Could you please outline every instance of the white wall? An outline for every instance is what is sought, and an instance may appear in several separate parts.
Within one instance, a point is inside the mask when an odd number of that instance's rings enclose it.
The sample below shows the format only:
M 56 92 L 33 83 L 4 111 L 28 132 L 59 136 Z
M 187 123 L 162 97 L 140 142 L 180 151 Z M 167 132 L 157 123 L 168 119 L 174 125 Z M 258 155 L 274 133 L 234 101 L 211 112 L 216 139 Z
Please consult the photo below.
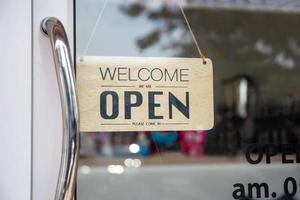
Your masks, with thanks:
M 32 93 L 31 84 L 32 73 L 31 54 L 31 0 L 0 0 L 0 57 L 1 62 L 0 67 L 0 158 L 0 200 L 30 200 L 31 180 L 31 97 Z

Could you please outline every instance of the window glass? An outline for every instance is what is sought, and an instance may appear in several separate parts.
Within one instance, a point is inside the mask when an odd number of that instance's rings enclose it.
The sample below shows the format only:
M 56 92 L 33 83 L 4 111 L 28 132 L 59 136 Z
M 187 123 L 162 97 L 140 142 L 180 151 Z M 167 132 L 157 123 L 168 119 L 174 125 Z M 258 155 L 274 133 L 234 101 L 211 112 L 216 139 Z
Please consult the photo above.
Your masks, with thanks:
M 214 92 L 215 124 L 212 130 L 157 132 L 127 132 L 111 133 L 105 132 L 81 134 L 80 166 L 78 172 L 78 200 L 110 199 L 143 200 L 161 199 L 171 200 L 262 199 L 300 199 L 300 147 L 299 143 L 300 135 L 300 65 L 300 3 L 296 0 L 242 0 L 193 0 L 182 2 L 183 7 L 201 49 L 207 57 L 212 59 L 214 66 Z M 130 0 L 76 0 L 76 56 L 126 56 L 149 57 L 199 57 L 195 44 L 181 14 L 177 0 L 134 1 Z

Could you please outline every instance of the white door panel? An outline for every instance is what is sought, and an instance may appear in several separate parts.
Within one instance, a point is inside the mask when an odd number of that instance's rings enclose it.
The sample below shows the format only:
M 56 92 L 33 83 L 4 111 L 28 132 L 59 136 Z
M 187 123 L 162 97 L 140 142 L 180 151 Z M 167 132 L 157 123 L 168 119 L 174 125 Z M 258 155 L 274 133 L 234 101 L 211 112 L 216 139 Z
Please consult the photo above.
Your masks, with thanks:
M 73 0 L 5 0 L 0 2 L 0 24 L 2 28 L 0 35 L 0 57 L 1 61 L 0 74 L 0 89 L 1 93 L 0 100 L 0 136 L 1 140 L 0 150 L 1 154 L 0 169 L 0 200 L 28 200 L 32 199 L 41 200 L 51 200 L 54 198 L 58 175 L 61 153 L 62 126 L 60 101 L 52 54 L 49 39 L 42 35 L 40 28 L 40 24 L 43 18 L 50 16 L 56 17 L 63 22 L 68 34 L 72 51 L 73 49 Z
M 73 50 L 72 40 L 73 32 L 73 4 L 72 0 L 46 0 L 34 0 L 33 7 L 34 11 L 33 26 L 34 49 L 33 52 L 33 68 L 34 82 L 33 80 L 34 91 L 33 100 L 34 100 L 33 123 L 33 200 L 50 199 L 54 199 L 60 163 L 62 143 L 62 128 L 61 107 L 56 75 L 50 43 L 48 38 L 43 35 L 40 29 L 40 24 L 43 18 L 50 16 L 56 17 L 62 21 L 69 37 L 71 50 Z

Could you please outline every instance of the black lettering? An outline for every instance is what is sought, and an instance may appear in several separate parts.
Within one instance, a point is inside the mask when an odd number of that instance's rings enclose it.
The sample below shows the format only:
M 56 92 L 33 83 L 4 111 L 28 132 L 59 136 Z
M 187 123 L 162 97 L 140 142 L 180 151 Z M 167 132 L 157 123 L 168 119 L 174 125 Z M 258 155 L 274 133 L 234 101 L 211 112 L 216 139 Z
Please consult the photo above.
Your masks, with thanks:
M 263 158 L 263 153 L 262 148 L 261 148 L 257 145 L 253 144 L 255 145 L 249 145 L 247 149 L 246 150 L 246 157 L 247 161 L 251 164 L 257 164 L 261 162 Z M 254 152 L 258 154 L 258 155 L 256 160 L 252 159 L 251 156 L 251 154 Z M 257 152 L 254 151 L 257 150 Z
M 282 155 L 282 163 L 289 164 L 289 163 L 293 163 L 295 161 L 288 159 L 287 160 L 287 155 L 289 155 L 293 154 L 293 152 L 291 148 L 288 144 L 283 144 L 281 145 Z
M 102 76 L 102 80 L 106 80 L 106 76 L 109 75 L 110 79 L 113 80 L 115 75 L 116 69 L 115 67 L 113 72 L 111 72 L 110 68 L 107 67 L 105 70 L 104 74 L 103 75 L 102 67 L 99 68 L 100 72 L 101 76 Z
M 188 80 L 187 79 L 183 79 L 184 76 L 188 76 L 188 74 L 184 73 L 183 74 L 184 70 L 190 70 L 188 69 L 180 69 L 180 81 L 184 82 L 188 82 Z
M 235 190 L 233 191 L 232 195 L 234 199 L 238 199 L 245 198 L 245 189 L 243 184 L 238 183 L 233 185 Z
M 185 105 L 177 98 L 170 92 L 169 93 L 169 118 L 172 119 L 173 117 L 173 112 L 172 105 L 178 109 L 185 117 L 189 119 L 189 114 L 190 116 L 189 109 L 189 92 L 186 92 L 186 105 Z
M 142 81 L 148 81 L 150 79 L 150 75 L 148 75 L 148 78 L 144 79 L 143 80 L 140 74 L 142 70 L 145 70 L 149 72 L 147 73 L 150 73 L 149 69 L 145 68 L 141 68 L 140 70 L 139 68 L 138 74 L 138 78 Z
M 119 113 L 119 98 L 117 93 L 113 91 L 106 91 L 102 93 L 101 92 L 100 99 L 100 114 L 103 119 L 114 119 L 118 117 Z M 108 114 L 107 109 L 107 96 L 110 95 L 112 96 L 112 114 L 110 115 Z
M 125 70 L 128 68 L 123 67 L 119 67 L 118 70 L 118 80 L 121 81 L 127 81 L 126 77 L 125 79 L 123 78 L 120 77 L 126 75 L 126 72 L 121 72 L 121 70 Z
M 170 81 L 173 81 L 174 77 L 176 77 L 176 81 L 178 81 L 178 69 L 175 69 L 172 75 L 171 76 L 166 68 L 165 70 L 165 81 L 167 81 L 167 77 L 168 77 Z
M 133 79 L 131 76 L 132 74 L 131 75 L 131 70 L 132 69 L 128 68 L 129 77 L 129 81 L 137 81 L 137 79 Z
M 162 92 L 149 92 L 148 95 L 148 104 L 149 112 L 148 110 L 149 114 L 148 112 L 149 119 L 163 119 L 163 116 L 159 116 L 155 115 L 155 109 L 156 107 L 160 107 L 160 104 L 155 103 L 155 96 L 157 95 L 161 95 L 164 93 Z
M 270 144 L 265 146 L 266 158 L 266 163 L 269 164 L 271 163 L 271 157 L 277 155 L 278 151 L 279 153 L 278 146 L 274 144 Z
M 284 191 L 285 195 L 288 195 L 286 196 L 291 197 L 295 196 L 295 195 L 297 192 L 297 182 L 293 177 L 289 177 L 285 179 L 284 184 Z M 292 188 L 291 186 L 291 189 L 293 190 L 289 190 L 289 186 L 290 184 L 288 183 L 291 183 Z
M 256 193 L 256 198 L 261 198 L 262 189 L 264 189 L 265 196 L 264 197 L 264 198 L 268 198 L 269 196 L 269 188 L 267 183 L 260 183 L 262 184 L 254 183 L 249 183 L 248 186 L 248 194 L 249 198 L 254 198 L 253 194 Z M 254 190 L 255 188 L 256 192 Z
M 154 68 L 151 72 L 151 79 L 154 81 L 158 81 L 162 80 L 163 76 L 163 74 L 162 70 L 158 68 Z M 155 79 L 153 73 L 154 75 L 155 70 L 159 72 L 159 78 L 157 79 Z
M 131 113 L 132 107 L 137 107 L 141 105 L 142 103 L 142 96 L 140 92 L 131 91 L 127 91 L 124 93 L 125 103 L 125 119 L 131 119 Z M 131 96 L 135 96 L 136 98 L 136 99 L 135 103 L 132 103 L 131 100 Z

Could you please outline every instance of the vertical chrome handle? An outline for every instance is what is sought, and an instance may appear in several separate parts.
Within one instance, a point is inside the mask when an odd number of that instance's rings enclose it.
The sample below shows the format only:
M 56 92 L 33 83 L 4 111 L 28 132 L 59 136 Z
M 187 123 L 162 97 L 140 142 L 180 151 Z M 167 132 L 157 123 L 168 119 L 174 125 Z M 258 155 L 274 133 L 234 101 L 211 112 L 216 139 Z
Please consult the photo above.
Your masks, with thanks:
M 59 87 L 62 111 L 63 127 L 63 141 L 61 162 L 55 198 L 55 200 L 70 200 L 74 199 L 74 191 L 76 180 L 79 145 L 79 121 L 78 106 L 76 92 L 74 66 L 71 60 L 71 55 L 67 36 L 62 23 L 58 19 L 51 17 L 43 19 L 41 26 L 42 30 L 49 38 L 52 48 L 57 78 Z

